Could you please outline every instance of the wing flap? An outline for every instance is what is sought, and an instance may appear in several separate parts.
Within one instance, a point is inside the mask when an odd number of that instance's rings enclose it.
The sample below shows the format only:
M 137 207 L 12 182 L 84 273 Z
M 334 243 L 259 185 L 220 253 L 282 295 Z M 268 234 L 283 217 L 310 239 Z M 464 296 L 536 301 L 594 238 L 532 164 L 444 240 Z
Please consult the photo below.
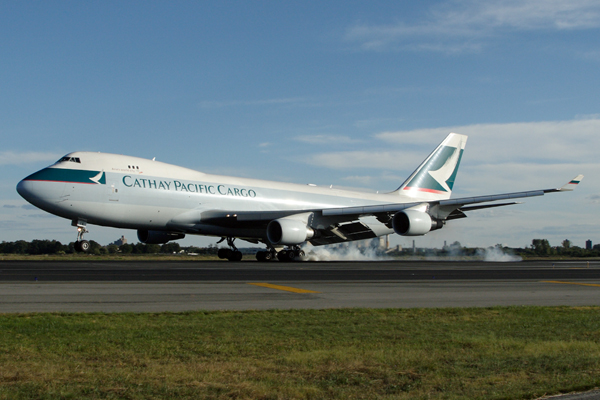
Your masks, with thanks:
M 373 215 L 381 213 L 390 213 L 417 206 L 427 202 L 423 200 L 422 202 L 400 203 L 395 203 L 389 204 L 368 206 L 354 207 L 336 208 L 324 209 L 322 212 L 323 216 L 360 215 Z M 434 204 L 439 202 L 430 202 Z
M 511 202 L 507 203 L 501 203 L 482 205 L 466 207 L 462 207 L 458 210 L 463 211 L 470 211 L 482 209 L 498 207 L 512 205 L 518 204 L 522 204 L 522 202 Z
M 522 198 L 542 196 L 547 192 L 543 190 L 535 190 L 533 191 L 519 192 L 502 194 L 485 196 L 479 196 L 473 197 L 452 199 L 439 201 L 438 204 L 441 206 L 449 206 L 454 205 L 463 206 L 463 205 L 497 201 L 501 200 Z
M 313 245 L 322 245 L 340 243 L 347 241 L 351 241 L 375 238 L 377 235 L 368 226 L 359 221 L 356 222 L 346 223 L 324 230 L 319 230 L 319 235 L 309 241 Z

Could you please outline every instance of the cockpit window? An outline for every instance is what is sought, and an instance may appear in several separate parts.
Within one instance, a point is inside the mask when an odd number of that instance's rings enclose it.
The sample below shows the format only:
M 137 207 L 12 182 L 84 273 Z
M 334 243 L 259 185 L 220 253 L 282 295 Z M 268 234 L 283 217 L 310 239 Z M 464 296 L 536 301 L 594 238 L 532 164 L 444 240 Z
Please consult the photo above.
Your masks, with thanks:
M 76 157 L 72 157 L 64 156 L 66 157 L 62 157 L 58 162 L 70 162 L 81 163 L 80 158 Z

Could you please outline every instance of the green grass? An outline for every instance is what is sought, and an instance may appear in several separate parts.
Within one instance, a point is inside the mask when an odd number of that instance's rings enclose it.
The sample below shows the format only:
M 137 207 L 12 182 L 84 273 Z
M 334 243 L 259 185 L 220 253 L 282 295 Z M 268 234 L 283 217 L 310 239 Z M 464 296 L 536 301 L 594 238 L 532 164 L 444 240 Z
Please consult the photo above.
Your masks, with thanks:
M 462 309 L 363 309 L 131 314 L 0 314 L 0 399 L 322 399 L 533 399 L 545 394 L 586 390 L 600 385 L 600 307 L 509 307 Z

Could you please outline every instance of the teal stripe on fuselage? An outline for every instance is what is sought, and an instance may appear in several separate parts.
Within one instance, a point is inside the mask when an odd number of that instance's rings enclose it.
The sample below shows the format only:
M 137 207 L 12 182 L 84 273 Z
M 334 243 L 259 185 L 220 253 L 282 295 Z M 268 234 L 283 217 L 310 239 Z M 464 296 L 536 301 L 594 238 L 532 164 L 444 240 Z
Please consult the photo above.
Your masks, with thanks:
M 71 169 L 49 168 L 45 168 L 25 178 L 26 181 L 37 181 L 62 182 L 88 184 L 106 184 L 105 174 L 102 174 L 101 178 L 96 182 L 90 179 L 99 175 L 101 171 L 75 170 Z

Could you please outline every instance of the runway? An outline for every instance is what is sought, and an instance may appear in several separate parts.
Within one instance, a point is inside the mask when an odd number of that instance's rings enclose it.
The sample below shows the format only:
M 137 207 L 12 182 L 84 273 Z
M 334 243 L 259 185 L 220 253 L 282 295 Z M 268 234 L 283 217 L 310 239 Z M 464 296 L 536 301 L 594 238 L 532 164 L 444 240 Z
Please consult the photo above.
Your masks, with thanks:
M 0 261 L 0 312 L 150 312 L 173 311 L 364 307 L 382 308 L 413 307 L 478 307 L 516 305 L 539 305 L 600 306 L 600 262 L 558 262 L 554 261 L 506 263 L 417 261 L 355 262 L 263 263 L 253 262 L 230 263 L 221 261 L 197 262 L 48 262 Z

